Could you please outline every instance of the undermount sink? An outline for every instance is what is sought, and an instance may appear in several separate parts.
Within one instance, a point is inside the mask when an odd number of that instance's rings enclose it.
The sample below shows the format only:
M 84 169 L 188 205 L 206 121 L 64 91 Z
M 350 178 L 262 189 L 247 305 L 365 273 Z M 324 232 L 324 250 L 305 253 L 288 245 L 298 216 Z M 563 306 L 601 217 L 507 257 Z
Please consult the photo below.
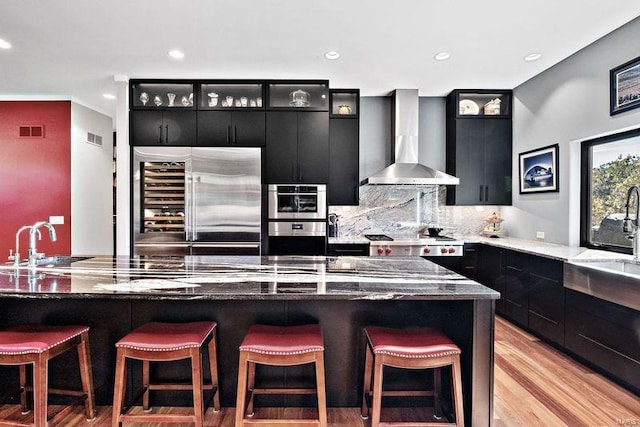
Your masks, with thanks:
M 584 293 L 636 310 L 640 310 L 640 262 L 629 259 L 622 259 L 610 260 L 574 260 L 564 263 L 564 287 L 570 289 Z

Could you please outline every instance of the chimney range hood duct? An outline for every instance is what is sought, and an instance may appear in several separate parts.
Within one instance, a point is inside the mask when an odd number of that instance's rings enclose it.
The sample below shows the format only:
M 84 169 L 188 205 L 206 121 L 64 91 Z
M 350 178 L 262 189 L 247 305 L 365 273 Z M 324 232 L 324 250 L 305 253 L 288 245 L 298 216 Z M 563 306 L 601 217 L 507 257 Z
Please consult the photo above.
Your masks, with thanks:
M 453 176 L 418 163 L 418 156 L 419 98 L 417 89 L 396 89 L 393 96 L 394 119 L 393 123 L 394 137 L 393 141 L 395 157 L 394 163 L 365 180 L 365 184 L 384 185 L 459 185 L 459 178 Z

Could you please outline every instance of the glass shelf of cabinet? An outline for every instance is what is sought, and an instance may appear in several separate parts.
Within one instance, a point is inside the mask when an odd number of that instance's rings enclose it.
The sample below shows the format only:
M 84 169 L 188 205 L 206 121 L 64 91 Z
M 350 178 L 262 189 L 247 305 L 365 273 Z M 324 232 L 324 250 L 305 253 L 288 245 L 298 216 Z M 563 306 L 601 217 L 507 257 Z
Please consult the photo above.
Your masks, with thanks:
M 456 102 L 457 107 L 456 114 L 457 117 L 473 118 L 474 117 L 511 117 L 511 91 L 489 90 L 479 90 L 477 91 L 457 91 Z
M 200 87 L 199 109 L 209 109 L 216 110 L 236 108 L 245 109 L 263 109 L 264 92 L 262 83 L 202 83 Z
M 329 99 L 328 81 L 320 82 L 286 82 L 270 83 L 268 86 L 269 108 L 279 108 L 324 111 L 328 110 Z
M 330 92 L 330 117 L 335 118 L 354 118 L 359 116 L 359 89 L 332 89 Z
M 191 83 L 131 83 L 131 104 L 133 108 L 151 109 L 172 108 L 194 108 L 194 85 Z

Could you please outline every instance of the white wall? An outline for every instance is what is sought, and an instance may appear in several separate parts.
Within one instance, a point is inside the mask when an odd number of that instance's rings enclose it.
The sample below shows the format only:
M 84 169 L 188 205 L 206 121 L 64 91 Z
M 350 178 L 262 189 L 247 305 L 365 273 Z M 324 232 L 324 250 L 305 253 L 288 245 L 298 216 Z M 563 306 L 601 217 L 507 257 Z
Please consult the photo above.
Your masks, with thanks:
M 580 142 L 594 137 L 640 126 L 640 108 L 614 116 L 609 116 L 609 70 L 640 55 L 638 44 L 640 37 L 640 18 L 638 18 L 514 89 L 513 126 L 513 174 L 514 178 L 513 197 L 513 206 L 503 210 L 511 236 L 534 240 L 537 231 L 545 232 L 545 241 L 575 246 L 579 245 L 579 220 Z M 518 178 L 518 153 L 549 145 L 559 143 L 559 193 L 519 194 Z
M 113 195 L 112 191 L 113 171 L 113 124 L 111 118 L 72 101 L 71 109 L 71 254 L 104 255 L 113 255 Z M 87 132 L 102 136 L 102 146 L 93 145 L 86 142 Z

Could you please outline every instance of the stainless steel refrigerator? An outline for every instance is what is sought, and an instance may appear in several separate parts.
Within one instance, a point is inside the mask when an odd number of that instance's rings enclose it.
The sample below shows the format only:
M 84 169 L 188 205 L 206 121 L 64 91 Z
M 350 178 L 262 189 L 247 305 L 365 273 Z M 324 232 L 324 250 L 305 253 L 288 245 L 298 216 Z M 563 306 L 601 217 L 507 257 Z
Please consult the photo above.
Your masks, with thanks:
M 173 147 L 134 147 L 132 170 L 132 234 L 134 255 L 232 255 L 237 254 L 260 255 L 261 211 L 261 149 L 235 147 L 223 148 Z

